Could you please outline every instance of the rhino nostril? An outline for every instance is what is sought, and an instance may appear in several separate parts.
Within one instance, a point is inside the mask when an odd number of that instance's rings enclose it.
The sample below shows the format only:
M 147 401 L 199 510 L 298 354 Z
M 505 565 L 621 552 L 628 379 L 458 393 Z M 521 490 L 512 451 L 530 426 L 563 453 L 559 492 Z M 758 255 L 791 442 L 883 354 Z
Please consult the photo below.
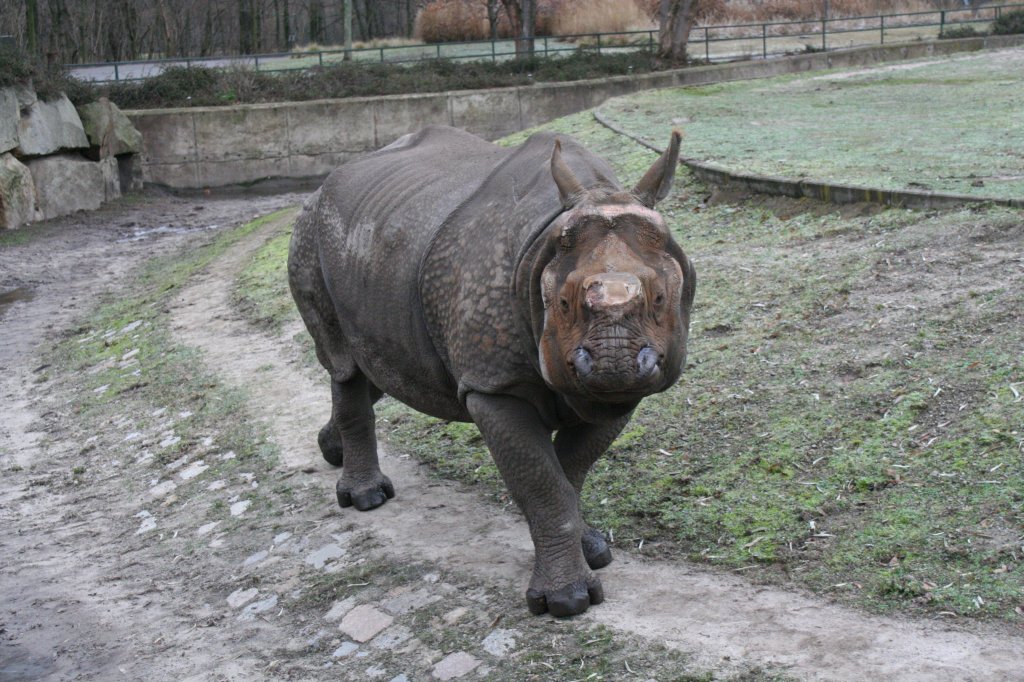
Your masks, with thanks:
M 654 348 L 647 346 L 640 351 L 637 357 L 638 373 L 641 378 L 645 378 L 651 375 L 658 366 L 659 354 Z
M 584 347 L 577 347 L 572 354 L 572 363 L 578 376 L 585 377 L 591 374 L 593 370 L 593 359 L 589 352 Z

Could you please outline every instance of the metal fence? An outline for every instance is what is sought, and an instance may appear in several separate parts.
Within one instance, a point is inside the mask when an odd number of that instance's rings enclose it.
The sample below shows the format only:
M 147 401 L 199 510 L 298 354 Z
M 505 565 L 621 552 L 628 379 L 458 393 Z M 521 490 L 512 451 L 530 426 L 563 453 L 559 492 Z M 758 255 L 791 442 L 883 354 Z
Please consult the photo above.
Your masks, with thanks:
M 1024 3 L 967 8 L 873 15 L 869 16 L 695 27 L 690 36 L 687 54 L 711 62 L 770 57 L 789 54 L 944 37 L 952 31 L 986 30 L 992 22 L 1006 12 L 1024 9 Z M 110 82 L 145 79 L 172 67 L 252 68 L 257 71 L 276 72 L 323 67 L 344 62 L 405 64 L 435 59 L 466 61 L 500 61 L 515 58 L 515 44 L 512 39 L 373 47 L 348 50 L 338 49 L 226 57 L 164 59 L 67 65 L 68 72 L 78 78 L 95 82 Z M 606 54 L 645 49 L 653 52 L 657 44 L 657 30 L 538 37 L 535 42 L 535 56 L 547 58 L 583 52 Z

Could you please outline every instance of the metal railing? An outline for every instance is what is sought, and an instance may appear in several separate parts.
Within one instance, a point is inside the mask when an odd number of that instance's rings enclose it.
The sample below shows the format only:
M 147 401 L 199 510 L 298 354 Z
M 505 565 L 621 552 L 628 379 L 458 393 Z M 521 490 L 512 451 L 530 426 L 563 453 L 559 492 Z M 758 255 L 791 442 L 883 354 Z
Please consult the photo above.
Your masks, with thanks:
M 938 38 L 955 29 L 986 27 L 1007 11 L 1024 10 L 1024 2 L 967 8 L 835 18 L 695 27 L 690 36 L 687 54 L 710 62 L 769 57 L 800 52 L 824 51 L 896 41 Z M 112 82 L 144 79 L 176 66 L 238 67 L 273 72 L 318 68 L 343 62 L 404 64 L 436 59 L 497 62 L 515 57 L 515 42 L 511 40 L 489 40 L 360 48 L 349 50 L 339 49 L 237 56 L 181 58 L 67 65 L 68 72 L 78 78 L 95 82 Z M 653 52 L 657 44 L 657 30 L 536 37 L 534 55 L 546 58 L 586 51 L 605 54 L 646 49 Z

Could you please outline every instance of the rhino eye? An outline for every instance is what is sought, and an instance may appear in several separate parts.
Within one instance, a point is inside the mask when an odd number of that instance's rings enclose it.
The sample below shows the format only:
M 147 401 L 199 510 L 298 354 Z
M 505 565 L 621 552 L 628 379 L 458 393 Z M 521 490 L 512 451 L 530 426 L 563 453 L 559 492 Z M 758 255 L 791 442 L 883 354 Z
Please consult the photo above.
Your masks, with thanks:
M 569 303 L 567 299 L 563 297 L 561 298 L 560 299 L 560 305 L 562 309 L 565 313 L 569 311 Z
M 577 237 L 577 231 L 574 225 L 567 224 L 562 229 L 559 240 L 559 243 L 562 248 L 566 250 L 572 249 L 576 245 Z

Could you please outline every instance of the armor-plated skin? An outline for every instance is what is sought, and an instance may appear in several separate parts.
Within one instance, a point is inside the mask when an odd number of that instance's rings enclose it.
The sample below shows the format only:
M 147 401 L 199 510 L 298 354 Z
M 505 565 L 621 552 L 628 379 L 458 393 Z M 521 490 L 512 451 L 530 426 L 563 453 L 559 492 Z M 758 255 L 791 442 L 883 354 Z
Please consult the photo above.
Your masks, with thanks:
M 477 423 L 512 495 L 526 515 L 537 552 L 527 600 L 530 611 L 563 616 L 581 612 L 604 597 L 593 570 L 608 564 L 612 556 L 602 535 L 585 524 L 579 510 L 579 491 L 592 464 L 616 437 L 643 396 L 669 388 L 684 365 L 687 332 L 696 279 L 692 265 L 673 240 L 652 205 L 668 193 L 678 155 L 679 135 L 632 192 L 621 190 L 609 165 L 567 138 L 537 133 L 516 149 L 501 148 L 454 128 L 430 127 L 336 170 L 306 205 L 295 226 L 288 260 L 291 290 L 332 383 L 333 415 L 318 437 L 325 460 L 344 467 L 336 489 L 340 505 L 372 510 L 394 495 L 393 485 L 378 467 L 372 405 L 384 392 L 431 416 Z

